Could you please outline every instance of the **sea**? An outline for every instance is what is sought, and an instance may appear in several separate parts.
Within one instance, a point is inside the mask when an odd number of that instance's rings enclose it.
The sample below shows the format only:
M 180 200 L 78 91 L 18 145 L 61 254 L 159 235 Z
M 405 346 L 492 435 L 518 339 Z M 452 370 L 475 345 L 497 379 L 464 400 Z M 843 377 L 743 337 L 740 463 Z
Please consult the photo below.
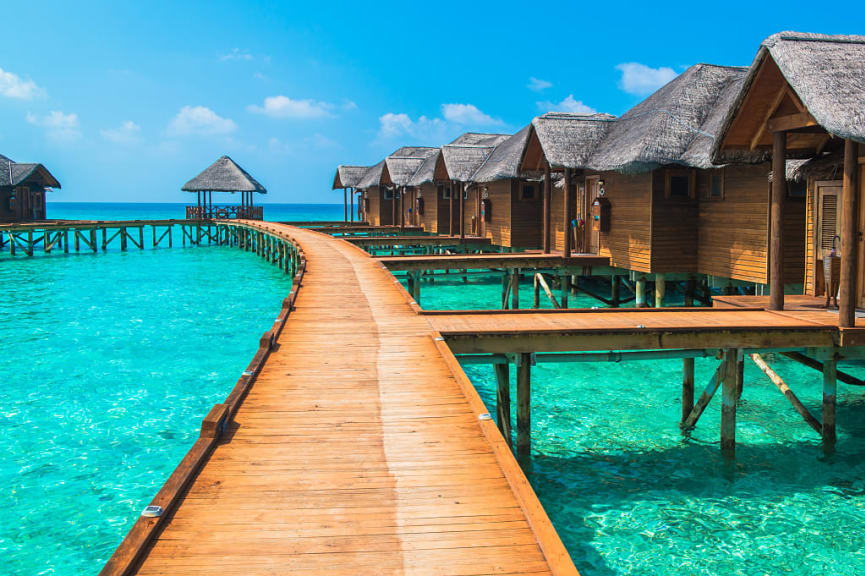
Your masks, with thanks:
M 277 268 L 235 248 L 176 246 L 169 248 L 25 256 L 0 254 L 0 344 L 0 507 L 0 574 L 96 574 L 196 438 L 202 417 L 228 394 L 256 350 L 260 334 L 268 329 L 291 283 Z M 807 574 L 860 575 L 865 572 L 865 389 L 839 383 L 837 453 L 823 456 L 819 438 L 801 419 L 777 389 L 751 362 L 746 363 L 744 393 L 738 412 L 736 461 L 724 461 L 719 450 L 720 407 L 715 398 L 689 439 L 679 432 L 682 360 L 640 362 L 539 364 L 532 369 L 533 453 L 525 472 L 583 576 L 740 574 L 744 575 Z M 422 286 L 421 305 L 429 309 L 494 308 L 501 298 L 499 276 L 448 277 Z M 48 217 L 98 220 L 184 218 L 184 204 L 48 203 Z M 768 360 L 812 412 L 820 414 L 821 374 L 779 356 Z M 343 220 L 343 205 L 265 204 L 267 220 Z M 495 405 L 495 380 L 491 366 L 469 366 L 465 369 L 492 413 Z M 718 360 L 697 359 L 697 392 L 708 382 Z M 586 295 L 570 298 L 570 307 L 604 306 Z M 865 378 L 863 366 L 841 364 L 841 369 Z M 520 287 L 525 300 L 530 299 L 531 283 Z

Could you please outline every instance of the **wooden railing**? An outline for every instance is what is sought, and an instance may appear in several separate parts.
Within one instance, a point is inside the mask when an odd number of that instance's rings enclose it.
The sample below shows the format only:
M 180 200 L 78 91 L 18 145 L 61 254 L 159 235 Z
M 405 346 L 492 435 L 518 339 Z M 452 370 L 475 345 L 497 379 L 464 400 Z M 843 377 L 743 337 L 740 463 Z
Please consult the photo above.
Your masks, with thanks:
M 193 206 L 191 205 L 186 207 L 186 219 L 240 219 L 263 220 L 263 207 L 259 206 L 238 206 L 234 205 L 216 206 Z
M 99 576 L 123 576 L 132 574 L 144 556 L 151 542 L 174 511 L 195 477 L 206 463 L 211 453 L 226 433 L 240 405 L 259 375 L 276 343 L 294 306 L 306 267 L 306 257 L 301 247 L 286 234 L 259 230 L 264 235 L 272 236 L 281 242 L 289 243 L 294 247 L 295 269 L 290 293 L 283 301 L 281 309 L 271 328 L 261 336 L 257 352 L 224 402 L 215 405 L 203 420 L 199 438 L 166 481 L 142 514 L 137 520 L 101 571 Z

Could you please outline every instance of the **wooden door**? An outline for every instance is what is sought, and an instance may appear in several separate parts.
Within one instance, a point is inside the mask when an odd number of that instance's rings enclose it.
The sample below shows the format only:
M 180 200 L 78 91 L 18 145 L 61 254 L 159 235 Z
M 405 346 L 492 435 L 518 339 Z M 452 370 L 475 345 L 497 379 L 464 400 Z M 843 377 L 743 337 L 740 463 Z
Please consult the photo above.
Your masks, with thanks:
M 585 222 L 588 245 L 588 252 L 592 254 L 598 254 L 600 246 L 600 233 L 593 224 L 591 217 L 592 211 L 592 205 L 595 199 L 599 197 L 600 183 L 599 178 L 595 177 L 587 179 L 586 183 L 587 191 L 587 195 L 586 204 L 587 208 Z

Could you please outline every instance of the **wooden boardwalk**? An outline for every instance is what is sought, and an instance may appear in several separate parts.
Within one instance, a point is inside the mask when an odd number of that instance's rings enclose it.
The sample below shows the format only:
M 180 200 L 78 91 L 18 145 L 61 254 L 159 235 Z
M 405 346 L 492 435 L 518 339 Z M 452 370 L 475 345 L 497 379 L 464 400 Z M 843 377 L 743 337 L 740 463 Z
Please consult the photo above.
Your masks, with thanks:
M 298 299 L 274 350 L 224 436 L 137 568 L 139 574 L 528 574 L 577 574 L 575 567 L 523 474 L 471 384 L 425 315 L 419 315 L 404 291 L 384 267 L 356 246 L 314 231 L 292 228 L 290 232 L 306 253 L 307 267 Z M 247 223 L 252 226 L 272 230 L 289 228 L 276 223 Z

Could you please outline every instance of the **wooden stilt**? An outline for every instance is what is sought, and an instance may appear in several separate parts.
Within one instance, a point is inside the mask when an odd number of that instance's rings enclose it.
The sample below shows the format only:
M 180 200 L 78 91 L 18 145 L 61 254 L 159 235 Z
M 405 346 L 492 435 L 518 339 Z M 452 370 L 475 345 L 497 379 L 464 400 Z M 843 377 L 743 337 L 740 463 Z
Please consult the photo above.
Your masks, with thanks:
M 539 281 L 540 273 L 536 273 L 534 276 L 533 285 L 533 309 L 539 309 L 540 297 L 540 288 Z
M 568 303 L 568 299 L 570 291 L 570 275 L 565 273 L 560 275 L 561 293 L 560 301 L 561 307 L 567 309 L 569 305 Z
M 564 235 L 563 254 L 564 258 L 571 258 L 571 234 L 570 229 L 571 211 L 571 193 L 570 189 L 571 173 L 569 168 L 564 168 L 563 197 L 564 198 L 563 205 L 563 229 Z
M 735 457 L 735 427 L 737 402 L 738 370 L 740 365 L 738 359 L 738 351 L 734 349 L 726 349 L 724 353 L 725 373 L 722 379 L 721 435 L 721 452 L 727 458 Z
M 519 309 L 519 287 L 520 273 L 519 269 L 512 269 L 511 272 L 511 289 L 512 309 L 515 310 Z
M 786 146 L 787 140 L 785 131 L 774 132 L 772 167 L 773 173 L 770 218 L 770 272 L 769 276 L 770 290 L 770 310 L 782 310 L 784 306 L 783 230 L 784 226 L 783 211 L 784 200 L 786 195 Z
M 640 308 L 645 307 L 645 278 L 641 277 L 636 280 L 635 303 L 635 307 Z
M 855 326 L 855 318 L 858 252 L 858 232 L 857 228 L 859 191 L 857 183 L 859 170 L 858 143 L 848 138 L 845 142 L 841 205 L 840 210 L 841 261 L 839 303 L 839 327 L 850 327 Z
M 139 243 L 138 245 L 139 249 L 143 249 L 144 243 L 143 244 L 144 231 L 144 227 L 140 226 L 138 230 L 139 232 Z
M 660 308 L 664 306 L 665 290 L 665 276 L 662 274 L 655 274 L 655 307 Z
M 726 362 L 721 362 L 695 405 L 681 426 L 683 434 L 688 434 L 695 426 L 706 407 L 709 403 L 717 390 L 726 372 Z
M 692 307 L 694 304 L 695 280 L 693 277 L 689 277 L 685 285 L 684 306 L 688 307 Z
M 512 440 L 510 393 L 509 364 L 504 363 L 502 364 L 495 364 L 494 367 L 497 383 L 497 391 L 496 416 L 498 428 L 502 434 L 509 448 L 513 449 Z
M 64 253 L 68 254 L 69 250 L 69 231 L 70 230 L 66 229 L 63 232 L 64 239 L 63 241 L 63 245 Z
M 836 372 L 836 361 L 833 357 L 824 361 L 823 366 L 823 389 L 822 412 L 822 425 L 823 449 L 824 453 L 828 455 L 834 452 L 836 440 L 836 395 L 837 391 Z
M 542 244 L 544 253 L 551 253 L 551 243 L 550 239 L 551 233 L 551 181 L 550 166 L 548 162 L 544 162 L 544 179 L 543 202 L 543 235 Z
M 127 249 L 127 231 L 125 227 L 124 227 L 120 229 L 121 251 L 126 251 Z
M 621 277 L 618 275 L 613 275 L 611 278 L 611 301 L 610 306 L 617 309 L 620 305 L 621 281 Z
M 517 368 L 517 433 L 516 450 L 518 458 L 530 458 L 531 454 L 531 354 L 520 353 Z
M 508 305 L 510 285 L 510 277 L 508 272 L 504 271 L 502 274 L 502 303 L 501 307 L 503 310 L 508 309 Z
M 753 361 L 777 387 L 792 405 L 796 411 L 800 414 L 808 425 L 818 433 L 822 433 L 822 429 L 821 424 L 801 402 L 780 376 L 767 364 L 761 355 L 757 353 L 754 353 L 749 355 Z
M 683 358 L 683 384 L 681 405 L 682 409 L 680 427 L 684 428 L 685 424 L 690 414 L 694 408 L 694 358 Z

